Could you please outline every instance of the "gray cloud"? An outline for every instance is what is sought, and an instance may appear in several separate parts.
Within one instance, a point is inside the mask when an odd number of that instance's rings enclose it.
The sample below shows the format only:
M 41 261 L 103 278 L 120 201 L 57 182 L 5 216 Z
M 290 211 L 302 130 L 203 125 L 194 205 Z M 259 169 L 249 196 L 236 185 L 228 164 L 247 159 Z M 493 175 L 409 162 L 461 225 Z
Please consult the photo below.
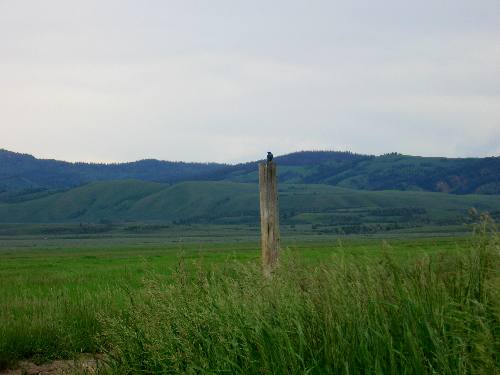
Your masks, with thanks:
M 417 2 L 395 1 L 297 1 L 249 2 L 217 1 L 204 3 L 193 1 L 22 1 L 0 0 L 0 147 L 68 160 L 117 161 L 151 157 L 164 159 L 237 162 L 261 157 L 268 148 L 279 154 L 300 149 L 346 149 L 367 153 L 401 152 L 424 155 L 478 156 L 499 154 L 500 124 L 500 7 L 497 1 L 423 1 Z

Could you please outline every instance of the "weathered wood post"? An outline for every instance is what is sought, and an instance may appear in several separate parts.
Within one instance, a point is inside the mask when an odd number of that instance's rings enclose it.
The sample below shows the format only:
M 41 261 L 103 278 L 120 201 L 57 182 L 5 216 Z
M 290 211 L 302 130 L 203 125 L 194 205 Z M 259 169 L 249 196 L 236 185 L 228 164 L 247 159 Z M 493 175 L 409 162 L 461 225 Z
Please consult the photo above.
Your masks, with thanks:
M 272 160 L 272 154 L 271 158 L 266 162 L 259 164 L 260 205 L 261 235 L 262 256 L 263 268 L 264 274 L 269 275 L 276 265 L 278 260 L 280 239 L 279 226 L 278 194 L 277 183 L 277 169 L 276 165 Z

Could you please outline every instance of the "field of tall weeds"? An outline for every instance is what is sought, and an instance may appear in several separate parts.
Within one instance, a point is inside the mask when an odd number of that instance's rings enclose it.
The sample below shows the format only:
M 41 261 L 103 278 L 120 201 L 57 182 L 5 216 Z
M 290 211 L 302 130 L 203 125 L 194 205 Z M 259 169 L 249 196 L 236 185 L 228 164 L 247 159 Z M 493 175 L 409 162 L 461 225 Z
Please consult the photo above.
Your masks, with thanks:
M 98 339 L 101 351 L 106 353 L 106 372 L 121 374 L 181 373 L 276 374 L 491 374 L 500 373 L 500 239 L 494 225 L 486 218 L 476 228 L 468 249 L 458 252 L 416 256 L 410 260 L 397 260 L 390 256 L 361 257 L 352 255 L 338 255 L 314 264 L 303 261 L 284 251 L 279 265 L 270 277 L 264 277 L 257 263 L 236 261 L 218 265 L 206 266 L 201 262 L 195 271 L 186 268 L 181 258 L 175 274 L 168 277 L 152 272 L 146 277 L 142 288 L 128 290 L 128 303 L 118 315 L 99 315 L 101 328 Z

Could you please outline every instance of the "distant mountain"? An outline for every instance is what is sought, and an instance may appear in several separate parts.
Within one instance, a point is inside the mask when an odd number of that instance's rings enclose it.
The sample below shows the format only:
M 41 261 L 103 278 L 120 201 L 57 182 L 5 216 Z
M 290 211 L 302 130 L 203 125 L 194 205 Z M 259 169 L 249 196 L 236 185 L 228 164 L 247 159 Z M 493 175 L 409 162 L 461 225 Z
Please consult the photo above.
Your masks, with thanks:
M 195 179 L 225 167 L 223 164 L 209 163 L 192 163 L 161 161 L 149 159 L 126 163 L 101 164 L 95 163 L 73 163 L 55 160 L 39 159 L 27 154 L 16 153 L 0 149 L 0 191 L 7 191 L 31 189 L 65 189 L 79 186 L 94 181 L 118 180 L 123 179 L 136 179 L 146 181 L 175 182 Z
M 324 184 L 348 188 L 366 190 L 401 190 L 439 192 L 458 194 L 500 194 L 500 157 L 476 158 L 446 158 L 410 156 L 392 153 L 380 156 L 354 154 L 349 152 L 323 151 L 304 151 L 276 157 L 280 182 L 285 183 Z M 110 164 L 72 163 L 53 160 L 37 159 L 30 155 L 0 150 L 0 202 L 15 202 L 31 199 L 47 194 L 47 191 L 73 188 L 94 181 L 100 181 L 134 179 L 153 182 L 172 183 L 187 181 L 228 181 L 254 183 L 258 182 L 257 161 L 235 165 L 211 163 L 192 163 L 161 161 L 151 159 L 134 162 Z
M 259 224 L 258 187 L 252 183 L 239 183 L 224 181 L 205 181 L 183 182 L 171 185 L 133 180 L 119 181 L 95 182 L 66 191 L 54 193 L 24 202 L 12 203 L 0 203 L 0 223 L 64 223 L 69 222 L 92 223 L 161 221 L 187 224 L 194 223 L 227 224 Z M 500 200 L 498 196 L 475 195 L 457 195 L 409 191 L 361 191 L 325 185 L 280 184 L 279 195 L 281 222 L 285 224 L 316 224 L 347 231 L 385 230 L 425 225 L 447 225 L 465 223 L 470 206 L 480 211 L 488 211 L 495 216 L 500 215 Z

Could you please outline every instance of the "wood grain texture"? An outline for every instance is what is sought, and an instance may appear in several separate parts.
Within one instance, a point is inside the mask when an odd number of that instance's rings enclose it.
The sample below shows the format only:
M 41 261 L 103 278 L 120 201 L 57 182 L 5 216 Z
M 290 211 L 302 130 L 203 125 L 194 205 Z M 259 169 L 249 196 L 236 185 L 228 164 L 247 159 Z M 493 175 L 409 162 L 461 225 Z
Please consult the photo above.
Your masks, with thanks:
M 277 181 L 277 167 L 273 161 L 268 163 L 261 163 L 259 166 L 260 205 L 261 233 L 262 259 L 264 272 L 269 274 L 278 261 L 280 241 L 279 224 L 278 196 Z

